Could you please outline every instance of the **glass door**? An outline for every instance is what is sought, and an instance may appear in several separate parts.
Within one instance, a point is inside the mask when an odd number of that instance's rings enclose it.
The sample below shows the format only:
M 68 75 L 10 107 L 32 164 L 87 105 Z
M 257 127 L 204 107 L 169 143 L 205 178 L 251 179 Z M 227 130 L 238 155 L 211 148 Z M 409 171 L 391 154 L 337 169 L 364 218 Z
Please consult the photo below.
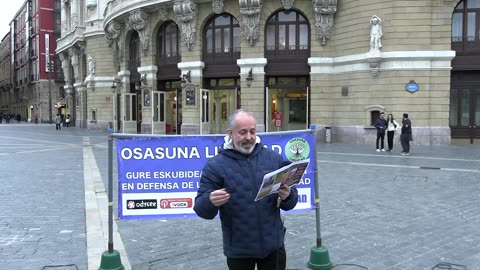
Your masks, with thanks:
M 165 118 L 166 113 L 165 102 L 165 96 L 166 96 L 165 92 L 161 91 L 153 91 L 152 94 L 152 134 L 165 134 L 166 132 L 166 123 Z
M 272 77 L 268 79 L 270 86 L 266 88 L 267 99 L 266 110 L 266 115 L 265 119 L 267 119 L 266 126 L 266 131 L 275 131 L 298 130 L 308 128 L 309 122 L 309 90 L 307 85 L 307 81 L 305 77 Z
M 210 91 L 211 95 L 211 132 L 215 134 L 220 134 L 225 133 L 228 127 L 228 119 L 229 115 L 235 111 L 238 107 L 237 93 L 237 89 L 232 90 L 214 90 Z
M 450 118 L 449 120 L 452 134 L 451 135 L 453 139 L 468 139 L 472 144 L 476 140 L 480 139 L 480 89 L 472 89 L 469 87 L 463 87 L 458 89 L 451 89 L 450 100 Z
M 137 112 L 136 108 L 137 103 L 136 94 L 132 93 L 123 93 L 122 96 L 122 109 L 123 123 L 122 132 L 125 133 L 137 133 Z

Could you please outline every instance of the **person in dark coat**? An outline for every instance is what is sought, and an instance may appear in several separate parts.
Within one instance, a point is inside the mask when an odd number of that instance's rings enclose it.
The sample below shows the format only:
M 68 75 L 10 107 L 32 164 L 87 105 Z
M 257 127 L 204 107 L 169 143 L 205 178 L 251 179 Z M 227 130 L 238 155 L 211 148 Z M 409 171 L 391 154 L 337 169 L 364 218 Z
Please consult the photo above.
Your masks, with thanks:
M 407 113 L 404 113 L 403 116 L 401 132 L 401 138 L 400 136 L 401 143 L 403 150 L 401 153 L 403 155 L 409 155 L 410 153 L 410 141 L 412 141 L 413 140 L 412 135 L 412 125 Z
M 290 210 L 296 206 L 298 200 L 296 188 L 282 185 L 277 195 L 270 195 L 255 202 L 255 199 L 265 174 L 274 171 L 284 165 L 283 157 L 275 151 L 266 148 L 261 142 L 260 138 L 256 136 L 256 120 L 252 113 L 242 110 L 237 110 L 229 118 L 227 134 L 223 148 L 219 150 L 219 154 L 208 161 L 202 172 L 198 191 L 195 201 L 194 209 L 197 215 L 205 219 L 213 219 L 220 212 L 223 236 L 223 246 L 224 254 L 227 258 L 227 264 L 230 270 L 254 270 L 256 265 L 257 270 L 286 269 L 286 255 L 284 243 L 284 228 L 279 209 Z
M 384 146 L 385 131 L 387 127 L 387 122 L 384 117 L 384 112 L 381 112 L 379 118 L 376 120 L 375 125 L 376 130 L 377 128 L 376 147 L 376 152 L 385 151 Z M 380 151 L 379 144 L 379 140 L 381 143 L 381 149 Z

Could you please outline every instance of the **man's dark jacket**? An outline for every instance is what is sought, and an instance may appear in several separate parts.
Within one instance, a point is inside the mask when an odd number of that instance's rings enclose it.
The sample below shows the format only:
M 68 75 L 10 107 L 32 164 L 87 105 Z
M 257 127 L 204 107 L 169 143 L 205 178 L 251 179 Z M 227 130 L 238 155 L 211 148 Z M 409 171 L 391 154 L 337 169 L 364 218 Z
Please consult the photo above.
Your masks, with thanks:
M 265 148 L 263 144 L 258 142 L 252 154 L 246 155 L 232 149 L 221 149 L 218 155 L 209 160 L 203 169 L 198 192 L 195 202 L 194 209 L 198 216 L 207 219 L 214 219 L 219 209 L 222 227 L 224 252 L 225 256 L 233 258 L 253 257 L 258 258 L 263 258 L 283 246 L 283 226 L 280 216 L 280 210 L 276 207 L 278 195 L 270 195 L 258 201 L 254 201 L 265 174 L 281 168 L 283 160 L 282 156 L 272 150 Z M 231 195 L 229 201 L 217 209 L 210 201 L 209 196 L 212 191 L 223 188 Z M 289 210 L 294 208 L 298 200 L 296 188 L 292 186 L 290 196 L 280 204 L 280 209 Z
M 384 119 L 378 118 L 375 123 L 375 126 L 377 130 L 377 133 L 380 134 L 385 133 L 385 131 L 387 127 L 387 121 Z

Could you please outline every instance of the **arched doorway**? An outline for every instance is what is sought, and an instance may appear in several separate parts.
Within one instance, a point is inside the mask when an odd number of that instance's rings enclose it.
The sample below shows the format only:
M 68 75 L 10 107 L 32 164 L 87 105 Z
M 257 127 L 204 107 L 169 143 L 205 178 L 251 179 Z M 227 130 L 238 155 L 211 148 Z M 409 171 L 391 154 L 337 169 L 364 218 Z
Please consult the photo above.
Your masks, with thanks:
M 241 106 L 240 101 L 240 77 L 239 75 L 240 69 L 235 61 L 240 58 L 240 26 L 238 20 L 230 14 L 224 13 L 212 17 L 206 24 L 204 29 L 203 59 L 205 66 L 203 73 L 204 78 L 203 83 L 204 88 L 202 91 L 202 108 L 201 121 L 204 129 L 212 133 L 224 133 L 228 125 L 227 121 L 230 114 Z
M 157 53 L 156 61 L 158 69 L 157 74 L 157 88 L 159 99 L 160 109 L 158 113 L 159 117 L 154 116 L 153 121 L 163 121 L 165 126 L 164 133 L 175 134 L 181 134 L 182 114 L 182 91 L 180 78 L 181 72 L 177 65 L 181 61 L 180 46 L 180 29 L 174 21 L 167 21 L 160 26 L 157 35 L 157 43 L 156 47 Z M 166 115 L 162 118 L 162 112 Z
M 136 85 L 139 85 L 141 76 L 137 69 L 141 66 L 140 39 L 137 31 L 132 31 L 130 38 L 128 53 L 129 51 L 128 65 L 128 69 L 130 72 L 130 83 L 127 87 L 127 92 L 122 94 L 123 95 L 122 99 L 123 131 L 125 133 L 136 133 L 140 134 L 142 129 L 142 107 L 140 95 L 138 95 Z
M 266 67 L 265 114 L 265 123 L 266 131 L 275 131 L 301 129 L 308 128 L 310 123 L 309 117 L 310 113 L 310 106 L 309 101 L 310 97 L 309 80 L 310 68 L 308 64 L 308 59 L 310 56 L 310 32 L 309 23 L 305 16 L 294 10 L 281 10 L 271 16 L 267 22 L 265 32 L 265 55 L 268 63 Z
M 452 49 L 456 51 L 456 56 L 452 62 L 449 123 L 451 128 L 451 138 L 465 140 L 470 143 L 480 143 L 480 0 L 465 0 L 459 2 L 452 15 Z

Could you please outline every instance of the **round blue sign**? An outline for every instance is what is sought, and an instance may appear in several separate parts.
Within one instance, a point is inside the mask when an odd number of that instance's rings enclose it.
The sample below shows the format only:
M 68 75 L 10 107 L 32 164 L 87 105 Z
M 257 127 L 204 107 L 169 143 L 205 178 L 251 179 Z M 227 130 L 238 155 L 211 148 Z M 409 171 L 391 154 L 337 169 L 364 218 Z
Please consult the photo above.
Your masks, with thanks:
M 406 90 L 412 93 L 418 91 L 418 84 L 413 81 L 410 81 L 406 86 Z

